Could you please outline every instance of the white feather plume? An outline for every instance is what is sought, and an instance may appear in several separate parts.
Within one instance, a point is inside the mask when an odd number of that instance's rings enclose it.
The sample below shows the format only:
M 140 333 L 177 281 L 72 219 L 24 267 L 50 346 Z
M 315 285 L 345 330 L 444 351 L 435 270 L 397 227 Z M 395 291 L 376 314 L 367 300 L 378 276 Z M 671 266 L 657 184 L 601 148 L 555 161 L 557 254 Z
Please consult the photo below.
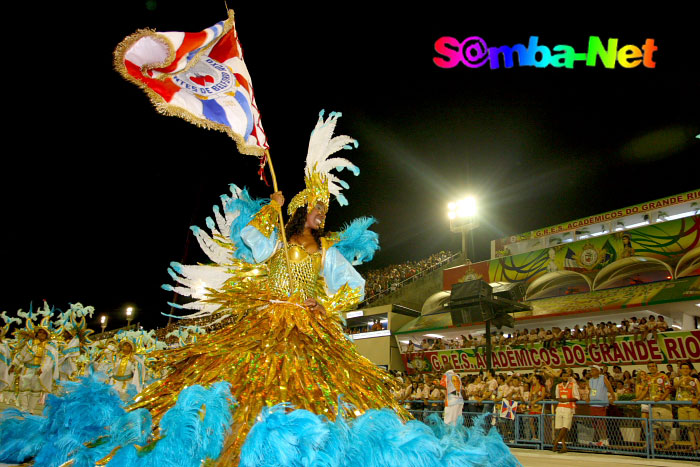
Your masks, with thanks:
M 356 140 L 346 135 L 333 136 L 338 118 L 343 115 L 339 112 L 331 112 L 328 118 L 324 121 L 323 116 L 325 111 L 321 111 L 316 125 L 310 137 L 305 170 L 308 177 L 315 171 L 323 174 L 327 177 L 329 192 L 335 196 L 341 204 L 346 204 L 345 199 L 341 194 L 341 190 L 348 187 L 348 184 L 329 171 L 335 169 L 339 171 L 346 167 L 357 176 L 360 170 L 346 158 L 328 158 L 333 154 L 343 149 L 350 149 L 358 145 Z

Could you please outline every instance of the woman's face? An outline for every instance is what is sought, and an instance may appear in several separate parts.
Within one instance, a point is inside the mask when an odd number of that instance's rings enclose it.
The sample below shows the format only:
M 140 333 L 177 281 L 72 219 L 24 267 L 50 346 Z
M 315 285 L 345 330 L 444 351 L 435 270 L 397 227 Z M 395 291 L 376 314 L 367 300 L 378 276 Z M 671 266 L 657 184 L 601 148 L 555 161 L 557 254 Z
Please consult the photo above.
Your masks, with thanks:
M 326 214 L 326 208 L 321 204 L 317 204 L 307 215 L 305 227 L 308 227 L 313 230 L 319 230 L 324 223 Z

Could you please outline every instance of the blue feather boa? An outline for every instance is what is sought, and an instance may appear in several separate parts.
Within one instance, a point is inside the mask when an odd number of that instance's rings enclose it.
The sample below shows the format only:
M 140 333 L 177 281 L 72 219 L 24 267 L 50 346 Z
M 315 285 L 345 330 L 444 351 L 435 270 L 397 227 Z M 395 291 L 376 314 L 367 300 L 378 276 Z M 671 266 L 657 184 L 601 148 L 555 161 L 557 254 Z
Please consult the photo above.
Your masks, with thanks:
M 377 221 L 372 217 L 360 217 L 347 224 L 339 234 L 340 240 L 334 245 L 344 257 L 354 265 L 358 265 L 371 260 L 376 252 L 379 248 L 378 233 L 369 230 L 369 227 Z
M 241 237 L 241 230 L 248 225 L 255 215 L 262 207 L 271 201 L 266 198 L 255 199 L 251 198 L 246 187 L 240 193 L 238 199 L 232 199 L 227 196 L 222 196 L 225 211 L 231 213 L 238 211 L 238 215 L 231 224 L 230 237 L 236 248 L 233 254 L 235 258 L 251 263 L 255 263 L 251 249 L 244 243 Z
M 520 465 L 495 429 L 488 430 L 483 417 L 477 418 L 473 427 L 467 428 L 460 423 L 456 426 L 446 426 L 437 414 L 432 415 L 427 425 L 417 421 L 402 422 L 395 413 L 387 409 L 368 411 L 349 423 L 340 415 L 333 423 L 323 417 L 302 409 L 289 411 L 289 404 L 280 404 L 270 408 L 265 408 L 252 428 L 241 451 L 240 467 L 304 466 L 309 467 L 349 467 L 353 466 L 372 467 L 469 467 L 482 466 L 515 467 Z
M 214 383 L 208 390 L 196 385 L 182 391 L 175 406 L 164 415 L 160 423 L 161 437 L 149 450 L 141 451 L 136 446 L 147 446 L 151 434 L 151 415 L 145 408 L 126 412 L 117 393 L 94 374 L 73 383 L 63 383 L 67 393 L 59 398 L 49 394 L 43 416 L 34 416 L 11 408 L 0 414 L 0 462 L 21 463 L 34 457 L 34 466 L 57 467 L 71 459 L 74 467 L 93 467 L 95 463 L 120 447 L 107 465 L 113 467 L 145 467 L 156 466 L 199 467 L 205 458 L 218 458 L 232 423 L 232 399 L 229 382 Z

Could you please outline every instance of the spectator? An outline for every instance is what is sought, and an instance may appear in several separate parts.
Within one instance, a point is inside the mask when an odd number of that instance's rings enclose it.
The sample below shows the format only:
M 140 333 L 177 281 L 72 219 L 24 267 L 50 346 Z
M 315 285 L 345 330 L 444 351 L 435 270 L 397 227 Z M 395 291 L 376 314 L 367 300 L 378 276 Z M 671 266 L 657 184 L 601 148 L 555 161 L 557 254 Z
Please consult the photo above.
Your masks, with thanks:
M 629 371 L 624 371 L 623 374 L 623 382 L 629 382 L 633 384 L 634 384 L 633 379 L 632 381 L 632 376 Z
M 441 385 L 446 388 L 447 395 L 444 412 L 444 423 L 448 425 L 456 425 L 458 420 L 462 413 L 464 402 L 461 395 L 461 387 L 462 389 L 460 378 L 456 375 L 451 366 L 448 366 L 448 368 L 442 379 Z
M 657 340 L 657 333 L 658 329 L 655 317 L 654 315 L 650 315 L 647 323 L 646 328 L 645 340 Z
M 677 376 L 680 376 L 673 370 L 673 366 L 672 364 L 668 364 L 666 365 L 667 373 L 668 378 L 669 376 L 670 381 L 674 381 Z
M 589 386 L 590 390 L 589 397 L 590 406 L 589 411 L 591 416 L 602 417 L 607 417 L 607 406 L 614 399 L 613 389 L 608 379 L 601 373 L 604 369 L 603 366 L 591 366 L 591 376 L 589 379 Z M 594 426 L 598 439 L 598 446 L 609 446 L 606 424 L 604 419 L 595 419 Z
M 684 362 L 679 365 L 681 375 L 675 378 L 674 383 L 674 387 L 676 390 L 676 400 L 681 401 L 692 401 L 693 406 L 678 406 L 678 420 L 700 420 L 700 410 L 697 408 L 700 397 L 700 381 L 690 376 L 691 368 L 690 363 Z M 693 451 L 697 451 L 700 443 L 700 424 L 696 423 L 680 423 L 687 428 Z
M 621 381 L 616 381 L 615 384 L 615 400 L 619 400 L 621 396 L 622 396 L 627 393 L 625 389 L 624 383 Z
M 641 318 L 638 325 L 635 329 L 633 335 L 634 337 L 634 341 L 637 341 L 639 336 L 643 341 L 645 339 L 647 330 L 647 321 L 645 318 Z
M 646 400 L 649 392 L 648 377 L 647 373 L 643 370 L 640 370 L 637 375 L 637 379 L 635 387 L 635 397 L 632 401 L 639 401 Z M 642 418 L 649 419 L 650 404 L 640 404 Z M 646 428 L 647 424 L 643 422 L 642 427 L 645 432 L 644 435 L 644 439 L 646 439 Z
M 557 384 L 555 391 L 555 397 L 558 402 L 555 414 L 555 430 L 559 430 L 553 444 L 552 451 L 557 452 L 560 441 L 562 446 L 559 452 L 564 453 L 568 452 L 566 445 L 566 441 L 568 432 L 571 428 L 577 402 L 580 398 L 579 388 L 573 377 L 568 376 L 568 379 Z
M 588 381 L 584 378 L 580 378 L 578 382 L 580 398 L 580 400 L 585 401 L 589 401 L 590 397 L 590 390 L 588 385 Z M 579 415 L 590 415 L 589 405 L 584 405 L 576 408 Z
M 607 333 L 608 345 L 612 347 L 615 343 L 616 338 L 619 333 L 617 326 L 612 322 L 608 322 L 607 325 Z
M 535 343 L 539 340 L 538 339 L 539 328 L 537 328 L 531 330 L 529 336 L 527 337 L 530 348 L 533 348 Z
M 538 374 L 533 374 L 530 379 L 530 385 L 529 400 L 528 404 L 529 408 L 528 413 L 531 415 L 538 415 L 542 414 L 542 405 L 538 403 L 545 399 L 546 391 L 544 385 L 544 380 L 538 369 Z M 527 431 L 530 431 L 526 436 L 531 439 L 538 439 L 538 434 L 537 430 L 536 419 L 533 417 L 527 421 L 525 426 Z M 528 425 L 530 429 L 527 430 Z
M 612 377 L 616 382 L 620 381 L 621 383 L 624 379 L 624 375 L 623 375 L 621 367 L 617 365 L 613 366 L 613 373 Z
M 580 326 L 577 323 L 574 327 L 572 334 L 572 339 L 577 340 L 585 340 L 585 332 L 581 330 Z
M 592 322 L 588 322 L 585 328 L 585 343 L 586 347 L 588 347 L 592 344 L 593 340 L 596 336 L 596 329 Z
M 629 332 L 630 322 L 626 319 L 621 320 L 621 325 L 619 329 L 619 333 L 620 335 L 624 335 L 629 334 L 630 330 Z
M 497 384 L 496 401 L 502 401 L 504 398 L 507 399 L 506 395 L 508 386 L 505 379 L 502 375 L 498 375 L 496 379 L 497 380 Z
M 656 363 L 652 362 L 647 365 L 649 372 L 649 395 L 651 399 L 656 402 L 670 400 L 671 384 L 666 374 L 659 371 Z M 672 422 L 668 421 L 660 422 L 654 421 L 654 430 L 660 431 L 665 441 L 663 448 L 667 449 L 671 447 L 672 443 L 670 439 L 670 430 L 672 427 Z M 673 419 L 673 417 L 670 405 L 664 405 L 654 404 L 651 409 L 654 420 L 664 419 L 669 420 Z
M 628 328 L 628 333 L 631 334 L 635 336 L 638 334 L 639 330 L 639 323 L 637 319 L 637 317 L 632 317 L 631 316 L 630 321 Z

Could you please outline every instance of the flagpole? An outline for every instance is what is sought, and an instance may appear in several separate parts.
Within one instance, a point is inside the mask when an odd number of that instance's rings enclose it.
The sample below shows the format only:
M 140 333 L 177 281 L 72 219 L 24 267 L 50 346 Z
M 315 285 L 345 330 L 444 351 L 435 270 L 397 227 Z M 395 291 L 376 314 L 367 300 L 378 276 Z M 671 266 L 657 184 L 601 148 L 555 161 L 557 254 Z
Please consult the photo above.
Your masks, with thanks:
M 283 247 L 286 258 L 287 268 L 290 284 L 290 293 L 292 293 L 295 285 L 293 276 L 292 275 L 291 266 L 285 229 L 283 219 L 283 214 L 280 206 L 278 204 L 277 209 L 281 236 L 283 243 Z M 269 149 L 265 150 L 266 159 L 272 179 L 274 192 L 279 192 L 274 168 L 271 159 Z

